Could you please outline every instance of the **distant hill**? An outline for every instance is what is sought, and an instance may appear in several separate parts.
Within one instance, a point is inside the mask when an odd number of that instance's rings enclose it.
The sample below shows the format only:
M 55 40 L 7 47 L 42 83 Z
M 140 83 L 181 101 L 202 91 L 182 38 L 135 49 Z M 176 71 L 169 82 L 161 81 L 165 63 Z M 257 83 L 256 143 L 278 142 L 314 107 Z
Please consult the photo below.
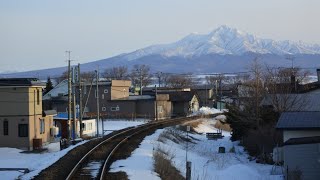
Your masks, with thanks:
M 197 73 L 230 72 L 238 72 L 245 71 L 251 61 L 255 58 L 257 58 L 264 63 L 276 66 L 291 67 L 291 61 L 285 58 L 289 56 L 294 57 L 294 66 L 313 68 L 320 67 L 320 45 L 316 44 L 309 44 L 301 42 L 285 41 L 277 41 L 269 39 L 263 39 L 239 30 L 225 26 L 221 26 L 208 34 L 199 34 L 193 33 L 178 41 L 170 44 L 154 45 L 128 53 L 109 58 L 82 64 L 81 67 L 82 71 L 91 71 L 96 69 L 98 65 L 101 71 L 107 68 L 116 66 L 125 65 L 130 68 L 136 64 L 146 64 L 150 66 L 152 71 L 173 72 L 180 73 L 193 72 Z M 2 74 L 1 77 L 37 77 L 46 78 L 47 76 L 56 77 L 62 74 L 68 68 L 64 67 L 56 68 L 32 71 L 7 74 Z

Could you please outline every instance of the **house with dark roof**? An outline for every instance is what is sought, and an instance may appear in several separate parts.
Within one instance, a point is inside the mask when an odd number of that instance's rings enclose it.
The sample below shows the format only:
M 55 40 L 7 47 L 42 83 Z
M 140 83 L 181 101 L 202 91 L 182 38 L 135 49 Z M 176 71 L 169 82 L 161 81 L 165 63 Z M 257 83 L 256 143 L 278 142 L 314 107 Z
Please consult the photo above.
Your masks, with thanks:
M 101 81 L 98 83 L 99 109 L 101 118 L 134 118 L 138 117 L 143 118 L 155 119 L 157 118 L 162 119 L 171 117 L 171 103 L 169 100 L 169 96 L 163 95 L 130 95 L 129 90 L 131 85 L 131 81 L 121 80 L 113 80 L 111 81 Z M 46 108 L 50 108 L 55 109 L 59 112 L 67 112 L 68 103 L 67 90 L 67 83 L 62 82 L 44 96 L 46 100 Z M 82 82 L 82 97 L 84 109 L 84 116 L 88 118 L 95 118 L 97 115 L 97 87 L 91 83 L 87 82 Z
M 283 112 L 279 118 L 279 119 L 277 123 L 276 128 L 283 131 L 283 141 L 285 142 L 292 138 L 300 138 L 305 137 L 320 136 L 320 112 Z
M 280 117 L 276 126 L 277 129 L 283 131 L 283 141 L 284 141 L 282 149 L 284 166 L 287 170 L 285 175 L 290 179 L 293 178 L 293 174 L 301 173 L 301 179 L 318 179 L 320 176 L 320 118 L 320 112 L 283 112 Z
M 189 91 L 183 91 L 179 92 L 171 92 L 165 93 L 169 95 L 169 100 L 171 101 L 172 105 L 172 116 L 185 116 L 190 114 L 194 112 L 199 110 L 199 98 L 197 94 L 193 92 Z
M 169 99 L 169 101 L 171 101 L 172 112 L 172 116 L 174 117 L 181 116 L 185 116 L 199 110 L 200 105 L 200 99 L 198 94 L 194 91 L 193 91 L 189 88 L 173 88 L 164 87 L 157 89 L 157 94 L 168 95 Z M 148 87 L 150 88 L 145 88 L 143 92 L 145 94 L 154 95 L 156 94 L 155 90 L 156 91 L 154 87 Z
M 209 107 L 213 107 L 215 103 L 215 101 L 214 90 L 212 86 L 197 86 L 199 87 L 194 87 L 190 90 L 193 92 L 197 94 L 199 99 L 199 105 L 200 107 L 204 106 Z
M 308 112 L 316 111 L 320 111 L 320 100 L 319 102 L 320 96 L 320 90 L 316 90 L 314 91 L 302 94 L 270 94 L 266 95 L 260 104 L 260 106 L 268 108 L 272 108 L 276 111 L 282 112 L 285 111 L 310 111 Z

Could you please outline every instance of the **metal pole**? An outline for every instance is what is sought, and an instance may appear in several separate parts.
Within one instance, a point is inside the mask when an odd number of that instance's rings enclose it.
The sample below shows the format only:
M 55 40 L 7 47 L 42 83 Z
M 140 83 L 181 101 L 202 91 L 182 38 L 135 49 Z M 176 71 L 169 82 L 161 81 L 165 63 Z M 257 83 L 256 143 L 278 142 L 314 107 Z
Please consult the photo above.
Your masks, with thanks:
M 186 180 L 191 180 L 191 162 L 188 162 L 188 155 L 187 157 L 188 151 L 188 133 L 190 130 L 190 126 L 187 126 L 187 138 L 186 142 L 187 140 L 186 147 Z
M 34 90 L 34 124 L 35 134 L 34 138 L 36 139 L 37 137 L 37 133 L 36 118 L 36 90 Z
M 157 76 L 158 74 L 158 83 L 159 83 L 158 87 L 162 86 L 161 85 L 161 80 L 162 72 L 158 72 Z
M 97 127 L 97 138 L 99 135 L 99 120 L 100 118 L 99 113 L 100 115 L 99 111 L 99 107 L 100 109 L 99 104 L 99 84 L 98 86 L 99 78 L 99 71 L 98 73 L 99 67 L 97 71 L 96 69 L 96 95 L 97 111 L 97 121 L 96 119 Z
M 155 107 L 156 116 L 156 120 L 158 120 L 158 111 L 157 98 L 157 87 L 155 84 L 155 103 L 156 109 Z
M 66 51 L 66 52 L 68 55 L 68 138 L 71 139 L 71 130 L 70 132 L 71 128 L 71 101 L 72 97 L 71 96 L 71 67 L 70 63 L 71 63 L 70 55 L 71 51 Z
M 208 97 L 207 93 L 208 95 L 207 90 L 207 83 L 205 83 L 205 98 L 206 96 L 205 103 L 206 107 L 207 105 L 207 101 Z
M 72 99 L 73 105 L 73 122 L 72 135 L 72 139 L 75 140 L 76 138 L 76 132 L 77 132 L 76 128 L 77 130 L 76 125 L 76 105 L 75 86 L 74 87 L 75 81 L 75 68 L 73 68 L 73 82 L 72 93 L 73 101 Z
M 82 139 L 83 134 L 82 119 L 82 96 L 81 81 L 80 68 L 80 64 L 78 64 L 78 86 L 79 90 L 78 88 L 79 92 L 79 112 L 80 128 L 80 136 Z
M 142 95 L 142 69 L 140 67 L 140 95 Z

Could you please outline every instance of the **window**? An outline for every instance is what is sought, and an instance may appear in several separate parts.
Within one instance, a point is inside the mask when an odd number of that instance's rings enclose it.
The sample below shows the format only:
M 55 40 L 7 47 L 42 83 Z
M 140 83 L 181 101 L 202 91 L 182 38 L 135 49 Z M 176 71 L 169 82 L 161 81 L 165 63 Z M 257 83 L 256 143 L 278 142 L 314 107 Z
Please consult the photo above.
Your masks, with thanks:
M 115 107 L 111 107 L 111 111 L 119 111 L 120 110 L 119 106 Z
M 37 105 L 41 104 L 40 103 L 40 92 L 38 88 L 37 90 Z
M 108 89 L 104 89 L 104 92 L 105 94 L 108 93 Z
M 106 111 L 106 107 L 102 107 L 102 111 Z
M 44 119 L 39 119 L 40 121 L 40 134 L 44 134 L 45 132 L 45 123 Z
M 8 130 L 9 132 L 8 126 L 8 122 L 6 119 L 3 123 L 3 135 L 8 135 Z
M 92 130 L 92 123 L 88 123 L 88 130 Z
M 18 127 L 18 136 L 21 137 L 28 137 L 28 124 L 19 124 Z
M 97 98 L 97 90 L 95 90 L 95 98 Z
M 158 113 L 163 113 L 163 106 L 158 106 L 158 110 L 157 108 Z
M 83 87 L 83 94 L 86 95 L 87 93 L 87 86 L 85 84 Z

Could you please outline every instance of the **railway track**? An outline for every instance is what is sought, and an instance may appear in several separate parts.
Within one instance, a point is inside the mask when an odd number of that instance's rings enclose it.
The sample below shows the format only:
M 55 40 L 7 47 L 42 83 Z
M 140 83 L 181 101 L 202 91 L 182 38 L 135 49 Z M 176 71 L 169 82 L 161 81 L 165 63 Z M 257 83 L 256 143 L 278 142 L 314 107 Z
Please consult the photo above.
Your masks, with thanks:
M 195 117 L 191 117 L 187 118 L 179 118 L 167 120 L 154 121 L 152 122 L 134 127 L 128 128 L 118 131 L 98 144 L 82 157 L 80 161 L 74 166 L 66 178 L 67 180 L 76 179 L 108 179 L 107 175 L 109 168 L 113 161 L 115 161 L 114 155 L 118 152 L 119 148 L 130 140 L 134 140 L 139 134 L 148 132 L 149 131 L 154 131 L 159 128 L 162 127 L 174 125 L 182 123 L 182 122 L 195 119 Z

